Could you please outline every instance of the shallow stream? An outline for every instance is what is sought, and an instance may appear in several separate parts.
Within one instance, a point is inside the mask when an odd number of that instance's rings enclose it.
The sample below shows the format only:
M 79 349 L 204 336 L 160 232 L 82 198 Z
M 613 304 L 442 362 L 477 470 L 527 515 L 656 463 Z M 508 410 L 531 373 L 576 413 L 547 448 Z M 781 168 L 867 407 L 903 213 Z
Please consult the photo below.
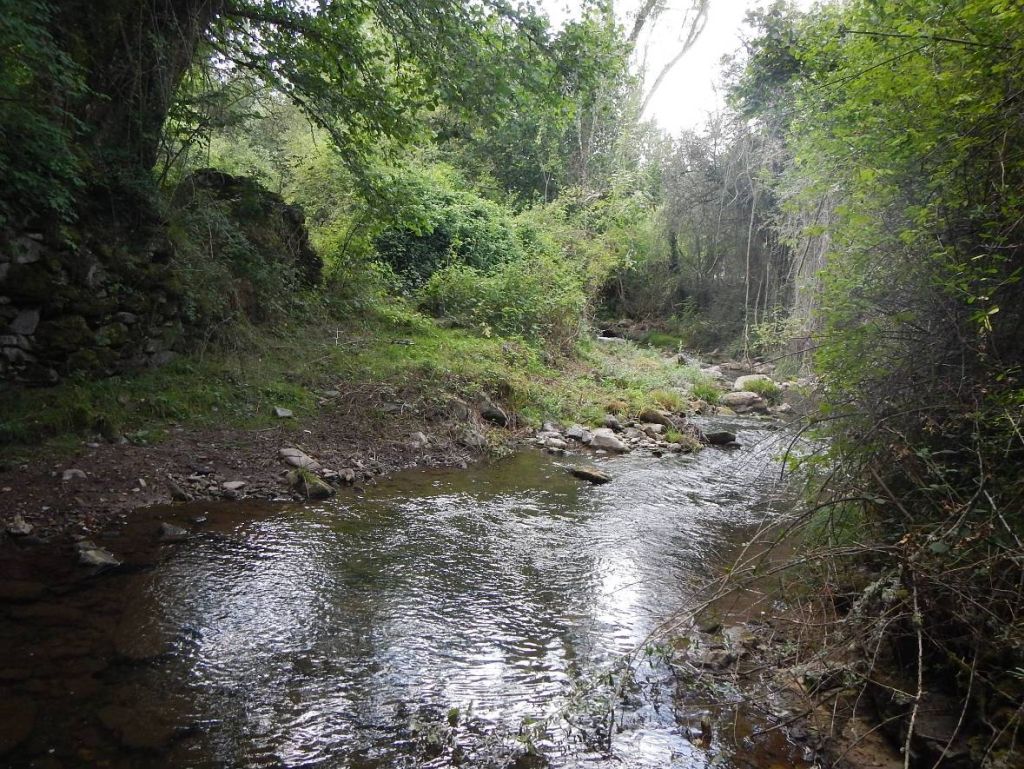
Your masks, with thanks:
M 701 586 L 751 529 L 769 516 L 779 446 L 766 426 L 750 421 L 714 426 L 737 429 L 743 449 L 708 449 L 695 456 L 597 458 L 596 463 L 615 477 L 612 483 L 593 487 L 566 474 L 565 465 L 581 461 L 530 451 L 465 470 L 407 472 L 369 489 L 303 507 L 239 503 L 149 510 L 99 542 L 126 562 L 120 570 L 88 577 L 69 551 L 9 551 L 0 569 L 0 766 L 63 767 L 624 767 L 632 769 L 801 766 L 799 750 L 774 732 L 764 739 L 743 738 L 756 724 L 733 721 L 707 744 L 697 737 L 701 719 L 723 711 L 710 695 L 687 696 L 657 647 L 645 642 L 652 629 L 695 601 Z M 161 545 L 155 533 L 163 520 L 193 531 L 186 542 Z M 639 647 L 628 670 L 621 661 Z

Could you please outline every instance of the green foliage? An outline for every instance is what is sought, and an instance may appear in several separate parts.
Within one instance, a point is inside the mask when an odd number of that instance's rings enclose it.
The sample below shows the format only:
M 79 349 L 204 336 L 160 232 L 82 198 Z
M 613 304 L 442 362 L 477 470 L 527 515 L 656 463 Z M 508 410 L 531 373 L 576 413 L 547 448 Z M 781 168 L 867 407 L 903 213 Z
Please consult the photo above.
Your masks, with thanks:
M 499 206 L 473 193 L 454 188 L 453 174 L 442 169 L 429 169 L 433 172 L 407 174 L 403 191 L 403 203 L 396 207 L 395 224 L 382 230 L 374 239 L 377 254 L 403 281 L 408 288 L 419 287 L 442 267 L 461 266 L 486 271 L 502 263 L 522 259 L 524 251 L 509 214 Z
M 758 394 L 771 404 L 776 405 L 782 401 L 783 389 L 773 381 L 769 380 L 751 380 L 745 384 L 745 390 Z
M 712 380 L 706 378 L 694 382 L 692 389 L 693 396 L 711 405 L 716 405 L 721 397 L 722 391 Z
M 579 272 L 564 259 L 555 255 L 540 253 L 505 263 L 488 273 L 463 265 L 454 265 L 443 269 L 434 274 L 419 293 L 421 305 L 435 315 L 454 319 L 461 325 L 476 328 L 487 336 L 495 333 L 543 340 L 556 349 L 569 350 L 582 331 L 587 300 Z
M 74 218 L 73 198 L 81 183 L 79 159 L 73 149 L 73 139 L 81 127 L 66 108 L 67 102 L 86 91 L 82 73 L 68 57 L 48 29 L 54 14 L 54 5 L 43 0 L 0 1 L 0 177 L 4 181 L 0 196 L 0 227 L 25 224 L 39 227 L 53 217 L 66 222 Z M 51 93 L 61 94 L 59 99 L 51 98 Z
M 300 265 L 289 257 L 288 232 L 280 218 L 263 209 L 258 197 L 266 193 L 253 184 L 244 181 L 243 186 L 253 198 L 247 203 L 245 197 L 230 201 L 203 189 L 195 189 L 187 205 L 175 212 L 169 231 L 176 253 L 173 270 L 181 304 L 182 321 L 208 335 L 205 340 L 236 332 L 238 323 L 281 322 L 302 307 L 305 289 Z

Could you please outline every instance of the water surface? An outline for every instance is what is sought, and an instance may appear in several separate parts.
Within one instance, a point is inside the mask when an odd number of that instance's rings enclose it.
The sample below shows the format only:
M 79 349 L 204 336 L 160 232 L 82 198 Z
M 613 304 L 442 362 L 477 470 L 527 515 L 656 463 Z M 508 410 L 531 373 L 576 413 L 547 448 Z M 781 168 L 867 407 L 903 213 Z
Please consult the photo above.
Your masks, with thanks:
M 68 554 L 16 554 L 0 568 L 0 576 L 46 583 L 39 600 L 0 603 L 0 693 L 17 711 L 28 736 L 4 758 L 10 766 L 221 767 L 625 767 L 636 768 L 793 765 L 799 753 L 781 740 L 700 743 L 687 737 L 714 703 L 687 697 L 658 654 L 634 654 L 631 677 L 623 678 L 621 660 L 646 642 L 652 628 L 693 601 L 726 552 L 767 516 L 777 470 L 772 432 L 741 422 L 741 451 L 707 450 L 695 456 L 601 458 L 596 461 L 615 477 L 611 484 L 591 487 L 564 472 L 577 458 L 556 459 L 533 450 L 466 470 L 409 472 L 374 487 L 313 505 L 285 507 L 243 503 L 169 508 L 145 513 L 103 543 L 128 564 L 123 571 L 84 579 Z M 159 544 L 155 528 L 165 519 L 195 532 L 184 544 Z

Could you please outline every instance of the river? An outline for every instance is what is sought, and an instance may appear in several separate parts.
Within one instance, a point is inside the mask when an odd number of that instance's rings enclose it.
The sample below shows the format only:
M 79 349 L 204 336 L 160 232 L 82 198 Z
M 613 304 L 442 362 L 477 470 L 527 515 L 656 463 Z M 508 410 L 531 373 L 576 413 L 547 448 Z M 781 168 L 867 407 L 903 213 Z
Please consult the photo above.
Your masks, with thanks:
M 736 429 L 743 448 L 655 458 L 637 455 L 595 460 L 615 480 L 599 487 L 575 480 L 564 469 L 579 458 L 556 458 L 532 449 L 463 470 L 406 472 L 365 490 L 304 506 L 233 503 L 181 506 L 144 511 L 98 542 L 125 561 L 120 570 L 88 576 L 68 552 L 7 552 L 0 573 L 0 690 L 0 765 L 15 767 L 449 767 L 622 767 L 634 769 L 801 766 L 800 751 L 776 733 L 756 741 L 720 728 L 709 745 L 694 736 L 702 718 L 729 716 L 707 693 L 686 696 L 658 644 L 647 643 L 651 629 L 693 603 L 726 555 L 772 512 L 779 448 L 766 424 L 747 420 L 715 425 Z M 161 520 L 186 527 L 193 533 L 185 543 L 161 544 L 156 534 Z

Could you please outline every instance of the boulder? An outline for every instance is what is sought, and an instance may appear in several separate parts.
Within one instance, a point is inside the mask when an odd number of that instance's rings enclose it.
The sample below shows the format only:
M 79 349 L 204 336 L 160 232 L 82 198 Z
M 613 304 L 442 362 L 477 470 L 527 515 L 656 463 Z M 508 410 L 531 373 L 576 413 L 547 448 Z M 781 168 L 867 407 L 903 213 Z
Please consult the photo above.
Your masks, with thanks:
M 229 481 L 222 483 L 222 488 L 227 491 L 239 491 L 247 485 L 247 481 L 236 480 L 238 481 Z
M 11 333 L 21 335 L 30 336 L 36 333 L 40 320 L 40 310 L 37 308 L 22 310 L 10 323 L 8 328 Z
M 85 472 L 79 469 L 71 468 L 63 471 L 62 476 L 62 482 L 68 482 L 74 480 L 84 480 L 87 476 Z
M 728 431 L 715 431 L 704 433 L 704 439 L 709 445 L 716 446 L 725 446 L 730 444 L 736 442 L 736 435 Z
M 665 427 L 673 427 L 674 423 L 672 419 L 672 415 L 667 411 L 650 408 L 652 409 L 646 409 L 639 414 L 639 419 L 642 423 L 655 424 L 661 425 Z
M 173 543 L 185 541 L 189 537 L 189 532 L 182 528 L 166 522 L 161 522 L 159 529 L 159 538 L 162 542 Z
M 290 418 L 294 417 L 294 413 L 289 409 L 279 406 L 275 406 L 273 410 L 275 417 L 280 418 Z
M 308 499 L 325 499 L 335 494 L 336 490 L 332 486 L 315 474 L 307 470 L 296 469 L 288 472 L 288 483 Z
M 656 438 L 664 433 L 666 428 L 664 424 L 658 423 L 646 423 L 641 425 L 641 431 L 650 438 Z
M 461 433 L 459 437 L 459 442 L 466 447 L 476 449 L 482 449 L 488 447 L 488 442 L 486 436 L 479 431 L 471 427 L 466 427 Z
M 544 444 L 547 449 L 559 449 L 563 450 L 567 448 L 567 444 L 563 439 L 552 437 L 546 439 Z
M 602 484 L 610 482 L 612 478 L 610 475 L 592 466 L 582 466 L 578 467 L 569 468 L 569 472 L 576 477 L 594 484 Z
M 288 464 L 294 467 L 315 472 L 321 469 L 320 463 L 300 450 L 295 448 L 286 447 L 279 450 L 279 457 Z
M 743 411 L 758 410 L 767 410 L 767 403 L 761 396 L 756 393 L 748 391 L 733 391 L 735 392 L 725 393 L 720 398 L 719 403 L 739 413 Z
M 619 431 L 622 429 L 622 425 L 619 419 L 615 415 L 609 414 L 604 417 L 603 422 L 604 427 L 615 431 Z
M 466 422 L 472 419 L 473 413 L 469 406 L 463 401 L 457 398 L 451 398 L 447 403 L 444 410 L 456 421 Z
M 752 374 L 738 377 L 735 381 L 732 389 L 737 392 L 742 391 L 747 391 L 751 383 L 758 382 L 766 382 L 773 385 L 775 384 L 771 378 L 764 374 Z
M 507 427 L 510 421 L 508 414 L 498 406 L 489 401 L 485 401 L 480 408 L 480 415 L 482 419 L 486 421 L 501 427 Z
M 184 502 L 192 501 L 192 496 L 186 491 L 172 478 L 168 477 L 167 482 L 167 486 L 173 501 Z
M 84 540 L 76 544 L 79 563 L 85 566 L 98 569 L 104 569 L 119 566 L 120 562 L 113 554 L 86 540 Z
M 612 429 L 606 427 L 596 429 L 593 433 L 593 437 L 590 443 L 590 448 L 612 451 L 620 453 L 628 451 L 627 446 L 617 437 Z
M 570 427 L 565 433 L 565 437 L 584 443 L 589 443 L 593 436 L 589 430 L 580 425 L 577 424 Z

